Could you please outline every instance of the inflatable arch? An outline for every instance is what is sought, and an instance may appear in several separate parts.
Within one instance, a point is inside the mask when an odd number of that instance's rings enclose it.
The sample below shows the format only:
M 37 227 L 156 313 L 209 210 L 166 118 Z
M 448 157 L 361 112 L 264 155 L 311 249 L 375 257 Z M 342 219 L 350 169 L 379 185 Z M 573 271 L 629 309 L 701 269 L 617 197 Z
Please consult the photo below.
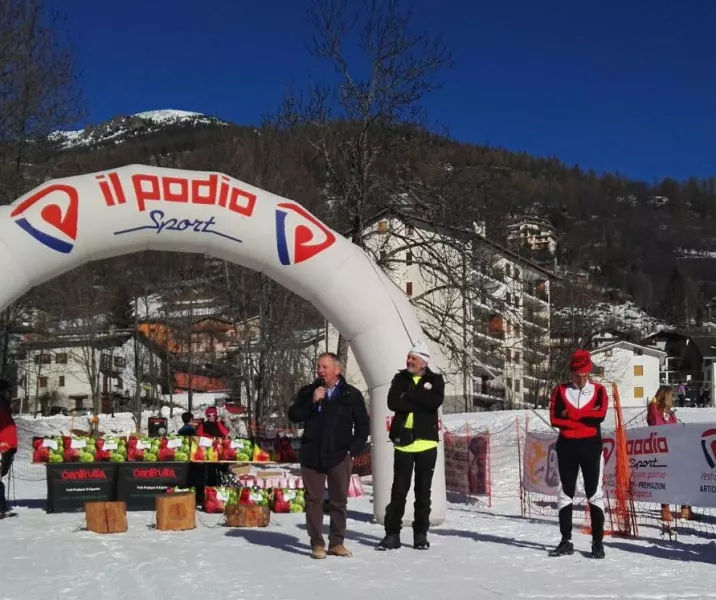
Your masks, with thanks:
M 187 171 L 132 165 L 116 169 L 46 182 L 8 206 L 0 206 L 0 310 L 5 308 L 33 287 L 87 262 L 147 250 L 206 253 L 263 273 L 313 304 L 349 341 L 370 390 L 372 455 L 374 487 L 374 517 L 382 523 L 392 483 L 392 450 L 387 427 L 391 414 L 387 407 L 387 393 L 393 374 L 404 365 L 406 353 L 422 331 L 408 299 L 361 249 L 327 227 L 301 205 L 219 173 Z M 446 506 L 443 445 L 441 441 L 433 488 L 432 520 L 437 524 L 444 519 Z M 405 519 L 412 520 L 412 501 L 409 497 Z

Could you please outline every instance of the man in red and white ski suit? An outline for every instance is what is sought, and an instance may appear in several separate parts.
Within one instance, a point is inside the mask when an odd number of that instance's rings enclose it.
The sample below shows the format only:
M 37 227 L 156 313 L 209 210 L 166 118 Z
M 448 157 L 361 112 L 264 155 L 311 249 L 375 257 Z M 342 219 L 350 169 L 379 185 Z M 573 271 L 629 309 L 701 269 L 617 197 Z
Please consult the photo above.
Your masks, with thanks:
M 552 426 L 559 428 L 559 436 L 556 447 L 561 485 L 559 496 L 559 520 L 562 539 L 559 545 L 550 554 L 557 557 L 575 552 L 571 540 L 573 503 L 579 471 L 581 470 L 590 511 L 592 534 L 592 557 L 605 558 L 602 541 L 604 528 L 604 503 L 602 489 L 602 481 L 604 464 L 600 424 L 604 421 L 608 406 L 608 395 L 604 386 L 588 379 L 593 367 L 590 352 L 578 349 L 572 356 L 570 365 L 571 383 L 557 385 L 550 399 L 550 418 Z

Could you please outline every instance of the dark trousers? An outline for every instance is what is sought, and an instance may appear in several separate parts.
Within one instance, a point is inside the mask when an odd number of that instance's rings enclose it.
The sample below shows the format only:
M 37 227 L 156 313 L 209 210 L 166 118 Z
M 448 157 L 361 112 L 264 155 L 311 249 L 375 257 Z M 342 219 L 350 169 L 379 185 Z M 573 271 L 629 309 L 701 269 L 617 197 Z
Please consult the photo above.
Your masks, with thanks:
M 302 475 L 305 492 L 307 529 L 310 541 L 312 547 L 325 545 L 323 535 L 324 497 L 327 485 L 329 500 L 330 530 L 329 541 L 329 547 L 333 547 L 343 544 L 345 535 L 347 518 L 347 503 L 352 467 L 352 460 L 349 454 L 337 465 L 331 468 L 319 471 L 302 466 Z
M 400 534 L 408 494 L 414 470 L 415 474 L 414 496 L 415 494 L 413 529 L 415 534 L 424 534 L 428 532 L 431 506 L 431 488 L 434 470 L 437 460 L 437 448 L 415 453 L 394 450 L 394 471 L 390 502 L 386 509 L 385 522 L 386 534 Z
M 0 462 L 0 513 L 8 512 L 8 504 L 5 492 L 5 486 L 1 479 L 3 477 L 7 475 L 12 465 L 16 449 L 12 449 L 3 453 Z
M 559 512 L 560 532 L 563 539 L 571 539 L 573 503 L 579 471 L 581 471 L 589 507 L 593 541 L 601 541 L 603 537 L 604 525 L 604 504 L 602 488 L 603 465 L 602 440 L 598 437 L 583 439 L 569 439 L 560 437 L 557 442 L 556 448 L 558 460 L 558 468 L 562 486 L 559 495 Z

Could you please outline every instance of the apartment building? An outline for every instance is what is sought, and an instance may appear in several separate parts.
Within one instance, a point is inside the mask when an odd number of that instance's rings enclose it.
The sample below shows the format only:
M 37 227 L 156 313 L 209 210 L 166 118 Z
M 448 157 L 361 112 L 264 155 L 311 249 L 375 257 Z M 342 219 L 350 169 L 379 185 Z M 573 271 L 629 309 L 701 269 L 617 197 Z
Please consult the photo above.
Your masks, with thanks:
M 433 367 L 444 374 L 447 383 L 445 409 L 450 412 L 530 406 L 548 393 L 546 374 L 549 366 L 550 284 L 556 277 L 552 272 L 489 239 L 483 227 L 457 228 L 440 226 L 397 210 L 385 210 L 368 221 L 364 237 L 366 249 L 410 299 L 417 312 L 427 338 L 435 354 L 431 360 Z M 353 361 L 348 376 L 359 385 L 360 377 Z

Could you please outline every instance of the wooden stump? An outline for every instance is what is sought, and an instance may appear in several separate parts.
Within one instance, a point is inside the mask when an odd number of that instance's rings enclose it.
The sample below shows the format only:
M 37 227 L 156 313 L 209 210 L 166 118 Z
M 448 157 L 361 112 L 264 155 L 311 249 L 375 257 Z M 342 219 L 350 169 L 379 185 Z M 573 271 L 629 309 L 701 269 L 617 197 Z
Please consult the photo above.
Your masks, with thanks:
M 87 529 L 93 532 L 102 534 L 109 533 L 122 533 L 128 530 L 125 502 L 86 502 L 85 507 Z
M 265 506 L 230 504 L 225 507 L 225 517 L 227 526 L 232 527 L 267 527 L 270 522 L 270 509 Z
M 194 492 L 180 492 L 163 494 L 156 496 L 156 529 L 162 531 L 179 531 L 192 529 L 196 528 L 196 501 Z

